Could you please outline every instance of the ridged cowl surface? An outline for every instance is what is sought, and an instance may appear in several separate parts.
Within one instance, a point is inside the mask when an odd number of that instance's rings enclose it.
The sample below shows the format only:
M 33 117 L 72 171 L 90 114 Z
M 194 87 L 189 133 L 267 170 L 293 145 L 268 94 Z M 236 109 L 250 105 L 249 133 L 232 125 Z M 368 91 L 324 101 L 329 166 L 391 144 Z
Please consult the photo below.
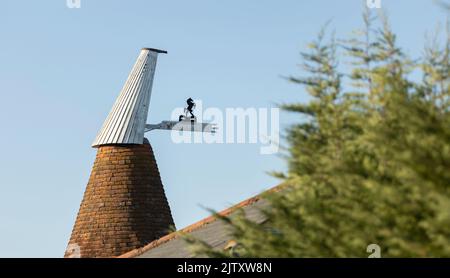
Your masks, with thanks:
M 143 145 L 108 145 L 99 147 L 94 164 L 65 254 L 65 257 L 113 257 L 143 246 L 152 241 L 166 235 L 174 224 L 170 209 L 161 180 L 160 175 L 152 149 L 146 138 Z
M 136 62 L 130 74 L 117 99 L 92 145 L 94 147 L 109 144 L 143 144 L 144 134 L 151 94 L 158 53 L 164 52 L 158 50 L 154 50 L 147 48 L 142 49 Z

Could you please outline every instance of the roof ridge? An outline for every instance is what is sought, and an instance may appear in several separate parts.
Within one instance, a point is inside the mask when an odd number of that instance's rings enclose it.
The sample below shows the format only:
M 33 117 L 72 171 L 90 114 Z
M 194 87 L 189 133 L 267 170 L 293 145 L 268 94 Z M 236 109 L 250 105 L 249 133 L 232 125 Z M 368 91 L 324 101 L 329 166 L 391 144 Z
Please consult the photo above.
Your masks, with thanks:
M 127 252 L 121 255 L 115 258 L 133 258 L 138 256 L 150 250 L 174 239 L 179 237 L 183 233 L 190 233 L 200 228 L 217 220 L 218 219 L 215 215 L 211 215 L 186 227 L 178 231 L 172 232 L 160 238 L 155 240 L 144 246 Z M 284 187 L 285 183 L 283 183 L 264 191 L 263 192 L 238 203 L 228 208 L 221 211 L 217 214 L 221 216 L 227 216 L 238 209 L 242 208 L 255 203 L 261 199 L 264 194 L 272 192 L 276 192 L 280 190 Z

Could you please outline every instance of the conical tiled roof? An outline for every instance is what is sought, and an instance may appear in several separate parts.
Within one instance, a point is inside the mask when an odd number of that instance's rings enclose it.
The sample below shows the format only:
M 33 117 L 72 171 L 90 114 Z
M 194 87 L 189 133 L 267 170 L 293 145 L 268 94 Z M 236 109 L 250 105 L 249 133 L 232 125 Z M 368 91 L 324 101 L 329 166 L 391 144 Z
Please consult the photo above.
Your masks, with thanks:
M 76 220 L 65 255 L 65 257 L 113 257 L 142 246 L 169 233 L 170 229 L 174 224 L 169 206 L 166 198 L 155 158 L 149 142 L 146 138 L 143 145 L 119 145 L 99 146 L 96 158 L 90 177 Z

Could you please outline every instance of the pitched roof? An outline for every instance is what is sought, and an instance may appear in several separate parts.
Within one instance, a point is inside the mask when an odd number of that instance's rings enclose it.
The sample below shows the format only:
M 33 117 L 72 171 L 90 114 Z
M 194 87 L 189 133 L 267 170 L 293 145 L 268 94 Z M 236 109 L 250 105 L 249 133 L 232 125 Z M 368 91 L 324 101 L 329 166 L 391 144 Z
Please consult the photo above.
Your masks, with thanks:
M 226 224 L 221 221 L 217 221 L 217 217 L 212 215 L 187 227 L 176 232 L 173 232 L 154 241 L 143 247 L 128 252 L 117 257 L 120 258 L 182 258 L 193 257 L 194 255 L 188 248 L 184 240 L 179 235 L 187 233 L 193 236 L 200 239 L 214 248 L 224 248 L 230 240 L 232 240 L 230 233 L 227 229 Z M 219 215 L 226 216 L 230 216 L 239 209 L 243 210 L 247 218 L 259 224 L 264 223 L 267 219 L 260 211 L 260 209 L 268 206 L 268 201 L 262 198 L 263 194 L 269 192 L 275 192 L 280 190 L 283 186 L 283 184 L 274 187 L 258 195 L 243 201 L 229 208 L 219 212 Z
M 166 234 L 173 224 L 170 208 L 166 197 L 155 158 L 149 141 L 145 139 L 143 145 L 117 145 L 99 146 L 95 161 L 73 229 L 66 252 L 64 257 L 113 257 L 142 246 Z

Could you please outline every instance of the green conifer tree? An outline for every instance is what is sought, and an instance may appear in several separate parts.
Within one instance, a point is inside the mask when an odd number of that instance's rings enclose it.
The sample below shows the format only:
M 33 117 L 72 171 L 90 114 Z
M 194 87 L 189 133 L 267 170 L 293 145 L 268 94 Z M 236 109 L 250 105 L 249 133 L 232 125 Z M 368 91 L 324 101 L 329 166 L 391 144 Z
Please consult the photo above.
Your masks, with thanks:
M 239 247 L 232 252 L 214 249 L 200 240 L 186 235 L 186 239 L 199 255 L 219 257 L 368 257 L 366 247 L 370 244 L 380 245 L 382 257 L 450 257 L 450 118 L 449 55 L 450 43 L 448 33 L 443 47 L 436 42 L 426 47 L 423 59 L 414 62 L 405 55 L 397 45 L 396 38 L 385 17 L 381 16 L 381 26 L 375 26 L 374 16 L 367 11 L 364 15 L 365 28 L 349 40 L 337 41 L 332 37 L 326 41 L 325 30 L 321 31 L 317 40 L 309 44 L 309 52 L 302 53 L 304 77 L 291 77 L 290 81 L 303 86 L 312 99 L 307 104 L 299 103 L 283 105 L 283 109 L 305 116 L 288 130 L 288 172 L 277 176 L 284 178 L 282 191 L 263 195 L 271 205 L 263 211 L 269 221 L 263 225 L 254 224 L 239 211 L 233 218 L 217 216 L 227 223 Z M 337 57 L 345 53 L 350 59 L 350 72 L 341 71 Z M 415 71 L 422 75 L 422 80 L 410 76 Z M 350 84 L 343 89 L 346 80 Z

